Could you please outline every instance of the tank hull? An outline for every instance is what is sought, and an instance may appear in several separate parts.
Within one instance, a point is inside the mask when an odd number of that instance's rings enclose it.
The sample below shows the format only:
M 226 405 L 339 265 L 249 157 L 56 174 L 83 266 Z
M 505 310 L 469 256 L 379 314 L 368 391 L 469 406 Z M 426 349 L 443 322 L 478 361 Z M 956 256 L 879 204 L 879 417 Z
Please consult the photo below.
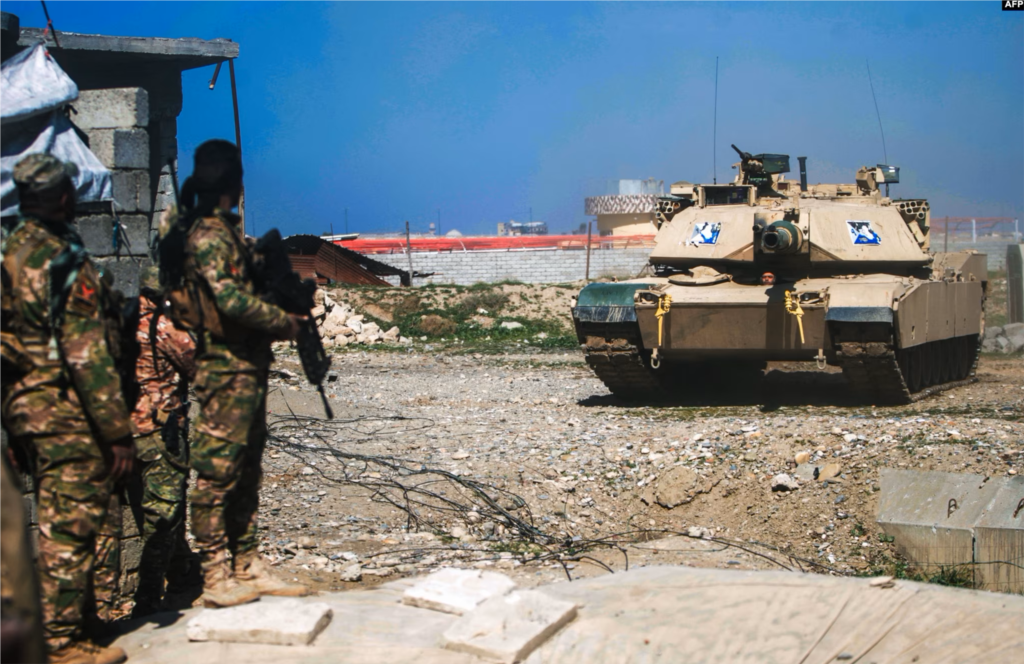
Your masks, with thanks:
M 739 283 L 729 278 L 709 283 L 672 277 L 640 279 L 616 284 L 593 284 L 584 289 L 573 312 L 577 334 L 588 355 L 588 362 L 609 387 L 620 396 L 647 398 L 668 388 L 674 377 L 682 379 L 687 365 L 708 362 L 730 367 L 757 367 L 768 361 L 816 361 L 842 367 L 852 387 L 873 401 L 904 402 L 928 388 L 968 378 L 975 362 L 977 341 L 983 330 L 982 306 L 985 292 L 985 256 L 974 253 L 936 254 L 928 278 L 882 274 L 864 274 L 779 281 L 770 285 Z M 631 376 L 624 386 L 615 374 L 627 370 Z

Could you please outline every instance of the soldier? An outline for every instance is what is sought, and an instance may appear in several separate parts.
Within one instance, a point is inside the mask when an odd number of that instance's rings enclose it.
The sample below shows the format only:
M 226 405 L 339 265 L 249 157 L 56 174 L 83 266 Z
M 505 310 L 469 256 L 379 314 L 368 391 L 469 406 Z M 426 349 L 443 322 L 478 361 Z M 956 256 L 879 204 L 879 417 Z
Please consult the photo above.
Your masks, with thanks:
M 138 504 L 144 517 L 143 529 L 144 543 L 133 615 L 142 616 L 159 610 L 164 594 L 164 583 L 172 556 L 187 557 L 188 550 L 184 537 L 185 497 L 189 472 L 188 421 L 188 386 L 195 376 L 195 342 L 188 332 L 176 327 L 160 306 L 160 287 L 157 268 L 149 267 L 140 276 L 139 312 L 136 339 L 138 346 L 135 385 L 138 395 L 132 417 L 137 432 L 136 446 L 141 468 L 141 496 Z
M 49 155 L 32 154 L 19 161 L 12 174 L 20 199 L 20 217 L 4 243 L 2 270 L 3 383 L 1 416 L 13 443 L 33 456 L 39 528 L 39 569 L 45 635 L 51 662 L 84 664 L 121 662 L 127 657 L 121 648 L 100 648 L 84 637 L 82 626 L 90 594 L 112 597 L 115 589 L 92 587 L 98 548 L 115 482 L 128 476 L 133 467 L 134 449 L 130 416 L 123 399 L 119 377 L 107 345 L 106 328 L 103 312 L 107 289 L 71 224 L 75 207 L 74 168 Z M 112 575 L 99 575 L 95 582 L 109 581 Z
M 41 662 L 45 660 L 46 647 L 42 632 L 41 611 L 38 585 L 29 534 L 25 522 L 25 514 L 20 487 L 15 475 L 7 461 L 7 448 L 4 444 L 4 457 L 0 460 L 0 528 L 0 629 L 0 662 Z
M 202 322 L 195 389 L 200 408 L 195 424 L 191 463 L 198 476 L 191 500 L 193 534 L 198 546 L 204 573 L 204 604 L 213 608 L 251 602 L 263 594 L 298 596 L 309 593 L 307 587 L 278 579 L 258 553 L 257 511 L 262 458 L 266 437 L 266 399 L 272 339 L 294 339 L 302 319 L 259 299 L 254 292 L 251 253 L 239 230 L 239 217 L 229 211 L 239 204 L 242 184 L 242 168 L 239 150 L 228 141 L 210 140 L 196 149 L 193 175 L 182 186 L 182 202 L 189 230 L 185 246 L 185 277 Z

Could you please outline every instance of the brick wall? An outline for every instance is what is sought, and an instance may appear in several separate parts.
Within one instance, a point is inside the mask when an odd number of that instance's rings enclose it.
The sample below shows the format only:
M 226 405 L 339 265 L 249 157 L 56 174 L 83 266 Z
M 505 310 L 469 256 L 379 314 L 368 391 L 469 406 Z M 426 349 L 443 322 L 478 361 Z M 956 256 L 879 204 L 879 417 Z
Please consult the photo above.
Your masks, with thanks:
M 419 252 L 411 254 L 414 271 L 425 273 L 434 273 L 432 277 L 416 280 L 416 284 L 428 283 L 470 285 L 475 283 L 514 280 L 526 283 L 566 283 L 584 279 L 586 272 L 586 251 L 577 249 L 444 252 Z M 651 248 L 621 249 L 595 249 L 591 251 L 590 278 L 610 277 L 629 278 L 635 276 L 647 263 Z M 408 269 L 408 257 L 404 254 L 373 255 L 377 260 L 402 269 Z

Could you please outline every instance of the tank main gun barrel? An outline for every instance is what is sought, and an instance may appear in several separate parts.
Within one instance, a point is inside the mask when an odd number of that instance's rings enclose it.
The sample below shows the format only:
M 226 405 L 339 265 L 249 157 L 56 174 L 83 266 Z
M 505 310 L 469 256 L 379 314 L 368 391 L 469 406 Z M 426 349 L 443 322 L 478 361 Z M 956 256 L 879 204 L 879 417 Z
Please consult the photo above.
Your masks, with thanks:
M 790 222 L 784 220 L 773 223 L 765 229 L 761 239 L 762 249 L 767 252 L 776 253 L 794 253 L 800 250 L 802 243 L 802 234 L 799 228 Z

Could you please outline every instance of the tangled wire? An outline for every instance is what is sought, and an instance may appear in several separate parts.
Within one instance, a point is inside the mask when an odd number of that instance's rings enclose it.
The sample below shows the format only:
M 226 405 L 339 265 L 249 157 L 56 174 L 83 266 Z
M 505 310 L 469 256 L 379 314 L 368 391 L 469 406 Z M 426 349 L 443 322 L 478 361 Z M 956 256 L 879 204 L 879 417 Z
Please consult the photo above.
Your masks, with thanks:
M 702 551 L 710 552 L 733 548 L 763 559 L 782 569 L 806 571 L 810 569 L 840 575 L 845 573 L 818 562 L 800 557 L 763 543 L 738 541 L 720 537 L 701 537 L 669 529 L 640 528 L 588 538 L 551 533 L 539 524 L 526 500 L 514 493 L 497 486 L 399 457 L 361 454 L 345 450 L 339 445 L 384 440 L 408 434 L 426 432 L 435 425 L 431 419 L 390 414 L 368 415 L 350 419 L 326 420 L 292 413 L 269 422 L 269 445 L 309 465 L 325 481 L 339 485 L 357 486 L 369 492 L 371 500 L 389 505 L 405 513 L 407 531 L 426 531 L 445 536 L 452 520 L 468 523 L 489 522 L 495 524 L 492 547 L 487 549 L 460 548 L 464 551 L 477 551 L 499 556 L 501 551 L 511 552 L 522 564 L 552 561 L 561 565 L 567 577 L 572 580 L 569 562 L 588 561 L 614 573 L 612 568 L 590 554 L 600 549 L 613 549 L 622 554 L 627 571 L 629 567 L 629 547 L 671 536 L 687 537 L 717 544 L 719 548 Z M 414 551 L 451 548 L 419 546 Z

